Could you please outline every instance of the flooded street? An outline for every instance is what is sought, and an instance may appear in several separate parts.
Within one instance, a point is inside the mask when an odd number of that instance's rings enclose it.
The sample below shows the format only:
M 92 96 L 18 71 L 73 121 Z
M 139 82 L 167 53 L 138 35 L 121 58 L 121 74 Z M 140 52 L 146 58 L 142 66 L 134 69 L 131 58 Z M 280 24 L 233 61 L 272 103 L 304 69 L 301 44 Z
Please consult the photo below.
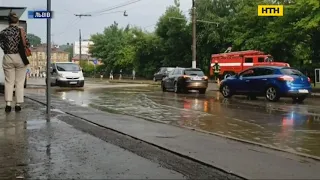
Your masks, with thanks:
M 277 103 L 268 103 L 262 98 L 253 101 L 247 100 L 243 97 L 235 97 L 230 100 L 220 97 L 218 92 L 209 92 L 205 95 L 200 95 L 196 93 L 182 94 L 177 94 L 170 92 L 163 93 L 159 87 L 128 87 L 126 88 L 96 88 L 80 90 L 60 89 L 55 89 L 54 94 L 65 100 L 77 105 L 88 106 L 109 112 L 122 114 L 139 117 L 148 120 L 154 120 L 163 122 L 169 124 L 191 128 L 241 139 L 255 142 L 282 149 L 293 152 L 297 152 L 304 153 L 320 157 L 320 99 L 307 99 L 304 104 L 292 104 L 290 99 L 284 99 Z

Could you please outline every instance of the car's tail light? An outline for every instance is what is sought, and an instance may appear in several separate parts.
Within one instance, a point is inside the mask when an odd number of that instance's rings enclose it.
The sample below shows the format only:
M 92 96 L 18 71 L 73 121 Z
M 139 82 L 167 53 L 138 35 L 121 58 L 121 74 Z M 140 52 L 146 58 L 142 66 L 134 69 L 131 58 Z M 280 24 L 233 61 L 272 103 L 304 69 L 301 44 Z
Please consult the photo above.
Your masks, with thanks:
M 287 81 L 291 82 L 294 81 L 294 78 L 290 76 L 286 75 L 279 77 L 278 80 L 283 81 Z
M 311 80 L 308 76 L 308 82 L 311 83 Z
M 185 75 L 182 77 L 186 80 L 190 80 L 191 78 L 191 76 Z

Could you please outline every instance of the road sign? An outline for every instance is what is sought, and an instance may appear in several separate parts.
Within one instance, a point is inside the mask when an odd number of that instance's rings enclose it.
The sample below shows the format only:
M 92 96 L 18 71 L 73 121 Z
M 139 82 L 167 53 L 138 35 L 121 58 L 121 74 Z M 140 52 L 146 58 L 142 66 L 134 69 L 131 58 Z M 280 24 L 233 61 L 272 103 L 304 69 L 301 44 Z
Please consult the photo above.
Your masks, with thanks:
M 53 13 L 52 11 L 40 10 L 38 11 L 28 11 L 28 18 L 31 19 L 51 19 L 53 17 Z
M 99 62 L 95 59 L 93 62 L 95 65 Z

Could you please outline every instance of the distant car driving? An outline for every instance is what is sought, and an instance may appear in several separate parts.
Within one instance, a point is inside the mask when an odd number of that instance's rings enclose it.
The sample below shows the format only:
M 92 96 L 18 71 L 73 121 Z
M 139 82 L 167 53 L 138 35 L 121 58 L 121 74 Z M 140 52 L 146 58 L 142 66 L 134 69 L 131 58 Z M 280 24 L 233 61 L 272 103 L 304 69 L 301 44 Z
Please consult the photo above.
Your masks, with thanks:
M 54 86 L 69 86 L 84 87 L 84 78 L 82 70 L 79 65 L 74 63 L 68 62 L 59 62 L 55 63 L 52 63 L 51 70 L 51 85 Z
M 311 87 L 310 78 L 306 76 L 298 70 L 288 67 L 266 66 L 261 66 L 257 67 L 250 68 L 234 76 L 232 76 L 222 81 L 220 85 L 220 91 L 225 98 L 229 98 L 233 95 L 247 95 L 253 97 L 261 96 L 265 96 L 267 100 L 274 102 L 279 100 L 281 96 L 282 97 L 291 97 L 294 101 L 299 102 L 303 102 L 311 92 Z
M 161 80 L 169 74 L 167 73 L 169 73 L 175 68 L 173 67 L 161 67 L 158 71 L 158 72 L 154 74 L 153 80 L 156 81 Z
M 176 68 L 172 71 L 162 80 L 161 85 L 163 91 L 172 90 L 176 93 L 188 92 L 190 90 L 198 90 L 200 94 L 205 94 L 206 90 L 208 86 L 208 77 L 204 74 L 202 70 L 198 68 Z

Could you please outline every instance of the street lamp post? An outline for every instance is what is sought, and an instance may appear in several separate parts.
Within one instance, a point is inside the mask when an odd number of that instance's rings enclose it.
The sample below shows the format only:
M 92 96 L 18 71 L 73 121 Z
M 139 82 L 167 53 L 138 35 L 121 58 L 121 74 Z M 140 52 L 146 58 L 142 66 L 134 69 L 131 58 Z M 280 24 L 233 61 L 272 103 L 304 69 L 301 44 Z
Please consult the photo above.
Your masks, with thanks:
M 50 121 L 51 113 L 51 76 L 50 68 L 51 66 L 51 18 L 48 18 L 47 21 L 47 62 L 46 73 L 47 81 L 46 94 L 47 108 L 46 106 L 47 121 Z M 47 10 L 48 12 L 51 11 L 51 0 L 47 0 Z
M 196 15 L 195 0 L 192 0 L 192 30 L 193 28 L 192 33 L 192 41 L 193 39 L 192 48 L 192 68 L 196 68 Z

